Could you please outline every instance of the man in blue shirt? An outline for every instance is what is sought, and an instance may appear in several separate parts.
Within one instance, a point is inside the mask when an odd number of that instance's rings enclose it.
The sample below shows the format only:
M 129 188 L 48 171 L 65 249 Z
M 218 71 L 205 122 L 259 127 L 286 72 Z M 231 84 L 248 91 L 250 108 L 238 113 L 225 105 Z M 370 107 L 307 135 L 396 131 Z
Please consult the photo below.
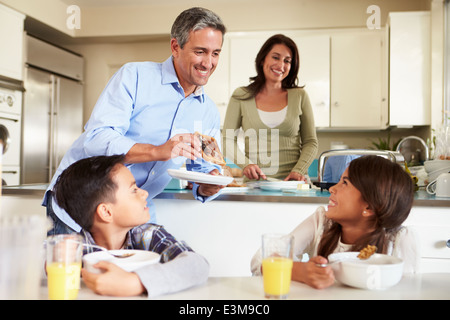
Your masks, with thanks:
M 171 179 L 166 169 L 177 169 L 186 161 L 187 170 L 219 174 L 219 166 L 207 162 L 202 159 L 200 141 L 192 135 L 196 131 L 214 137 L 220 144 L 220 115 L 214 103 L 203 91 L 203 87 L 207 82 L 217 65 L 225 31 L 225 26 L 217 15 L 207 9 L 199 8 L 192 8 L 184 11 L 177 17 L 172 27 L 170 44 L 172 56 L 162 63 L 147 62 L 126 63 L 110 80 L 100 96 L 86 125 L 84 133 L 74 142 L 63 158 L 48 188 L 43 200 L 43 205 L 47 207 L 47 213 L 55 224 L 49 234 L 80 232 L 80 226 L 72 220 L 68 214 L 56 204 L 51 191 L 60 173 L 71 164 L 80 159 L 98 155 L 126 154 L 125 160 L 134 176 L 138 187 L 146 190 L 149 194 L 147 202 L 150 209 L 151 222 L 156 222 L 155 209 L 151 200 L 164 189 Z M 194 197 L 203 202 L 213 199 L 223 186 L 203 184 L 194 184 L 193 191 Z

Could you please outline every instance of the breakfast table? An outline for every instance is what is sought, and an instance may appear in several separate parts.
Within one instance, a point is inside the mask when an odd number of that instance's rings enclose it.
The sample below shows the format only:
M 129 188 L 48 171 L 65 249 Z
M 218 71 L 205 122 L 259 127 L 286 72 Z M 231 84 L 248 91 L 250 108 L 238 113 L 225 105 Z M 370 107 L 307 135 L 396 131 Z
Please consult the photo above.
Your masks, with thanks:
M 326 289 L 315 289 L 298 282 L 291 282 L 291 286 L 288 300 L 450 300 L 450 273 L 424 273 L 412 275 L 404 275 L 398 284 L 385 290 L 367 290 L 354 288 L 337 283 Z M 233 301 L 244 300 L 268 300 L 264 298 L 262 277 L 258 276 L 253 277 L 210 277 L 205 284 L 201 285 L 179 292 L 152 298 L 152 300 L 222 300 L 229 304 Z M 78 296 L 78 300 L 124 300 L 149 299 L 145 295 L 130 297 L 113 297 L 97 295 L 82 283 Z M 43 280 L 40 292 L 40 299 L 47 299 L 47 284 Z

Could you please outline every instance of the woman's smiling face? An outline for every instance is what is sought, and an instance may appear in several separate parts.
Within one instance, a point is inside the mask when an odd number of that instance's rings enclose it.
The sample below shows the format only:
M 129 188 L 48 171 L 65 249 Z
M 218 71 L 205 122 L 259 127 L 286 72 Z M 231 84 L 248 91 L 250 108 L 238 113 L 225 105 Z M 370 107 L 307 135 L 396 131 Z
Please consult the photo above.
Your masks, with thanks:
M 264 59 L 263 68 L 264 74 L 266 81 L 271 81 L 280 82 L 285 79 L 288 75 L 291 67 L 292 56 L 292 52 L 286 45 L 282 44 L 275 44 Z

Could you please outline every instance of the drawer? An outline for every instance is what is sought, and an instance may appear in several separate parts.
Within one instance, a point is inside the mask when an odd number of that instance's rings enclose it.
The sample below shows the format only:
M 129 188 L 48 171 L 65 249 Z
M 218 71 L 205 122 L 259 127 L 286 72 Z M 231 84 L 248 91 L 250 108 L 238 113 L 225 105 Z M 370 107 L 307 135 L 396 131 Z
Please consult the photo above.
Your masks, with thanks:
M 449 273 L 450 271 L 450 259 L 439 259 L 423 258 L 422 260 L 421 258 L 420 272 L 423 273 Z
M 419 240 L 421 245 L 421 254 L 422 258 L 431 258 L 450 259 L 450 249 L 447 245 L 447 241 L 450 240 L 450 227 L 424 226 L 413 226 L 419 236 Z

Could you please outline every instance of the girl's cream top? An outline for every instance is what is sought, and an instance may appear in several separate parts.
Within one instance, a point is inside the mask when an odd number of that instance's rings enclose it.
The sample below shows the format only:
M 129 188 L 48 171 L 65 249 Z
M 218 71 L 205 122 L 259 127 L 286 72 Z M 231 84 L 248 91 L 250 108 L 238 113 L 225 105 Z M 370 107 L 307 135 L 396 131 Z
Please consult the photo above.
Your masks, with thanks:
M 325 207 L 319 207 L 315 212 L 300 224 L 290 233 L 294 238 L 294 261 L 305 261 L 304 253 L 308 257 L 317 256 L 318 246 L 328 220 L 325 215 Z M 420 247 L 417 233 L 411 227 L 402 226 L 397 232 L 389 236 L 387 250 L 386 254 L 401 258 L 404 262 L 404 273 L 415 273 L 419 272 L 420 253 Z M 251 270 L 254 275 L 260 275 L 260 268 L 262 261 L 261 252 L 259 249 L 251 261 Z M 339 242 L 334 252 L 346 252 L 351 251 L 352 245 L 346 244 Z

